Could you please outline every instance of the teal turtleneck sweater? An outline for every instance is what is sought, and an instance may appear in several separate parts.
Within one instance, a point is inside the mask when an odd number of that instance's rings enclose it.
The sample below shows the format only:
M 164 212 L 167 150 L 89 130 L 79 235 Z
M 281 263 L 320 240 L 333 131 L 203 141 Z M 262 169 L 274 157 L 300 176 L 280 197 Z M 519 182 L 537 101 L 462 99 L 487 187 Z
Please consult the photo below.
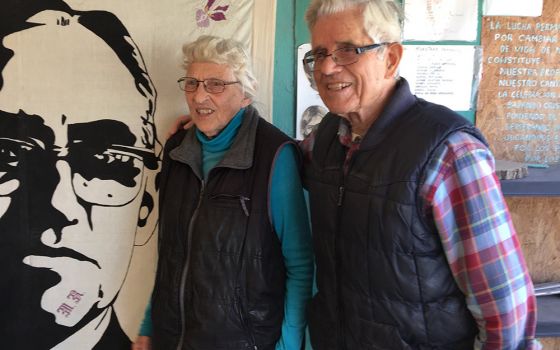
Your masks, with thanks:
M 300 350 L 306 325 L 305 314 L 306 306 L 311 297 L 311 286 L 313 275 L 313 261 L 309 223 L 307 209 L 297 163 L 297 151 L 294 145 L 288 143 L 280 151 L 272 171 L 271 188 L 271 201 L 272 223 L 281 243 L 287 275 L 285 301 L 285 314 L 282 326 L 282 335 L 276 346 L 276 350 Z M 197 129 L 196 136 L 202 147 L 202 172 L 205 179 L 211 170 L 218 164 L 232 144 L 242 122 L 245 109 L 241 109 L 224 129 L 216 136 L 210 139 Z M 151 303 L 146 307 L 146 314 L 140 330 L 140 335 L 151 336 Z

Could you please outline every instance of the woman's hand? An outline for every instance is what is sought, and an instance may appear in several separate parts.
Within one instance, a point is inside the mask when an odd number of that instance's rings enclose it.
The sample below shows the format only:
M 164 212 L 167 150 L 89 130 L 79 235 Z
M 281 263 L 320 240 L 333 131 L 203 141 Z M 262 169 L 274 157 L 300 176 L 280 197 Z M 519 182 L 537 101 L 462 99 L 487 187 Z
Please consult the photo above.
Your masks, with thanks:
M 137 340 L 132 344 L 131 349 L 132 350 L 150 350 L 152 349 L 151 342 L 151 338 L 147 336 L 139 336 L 135 339 Z

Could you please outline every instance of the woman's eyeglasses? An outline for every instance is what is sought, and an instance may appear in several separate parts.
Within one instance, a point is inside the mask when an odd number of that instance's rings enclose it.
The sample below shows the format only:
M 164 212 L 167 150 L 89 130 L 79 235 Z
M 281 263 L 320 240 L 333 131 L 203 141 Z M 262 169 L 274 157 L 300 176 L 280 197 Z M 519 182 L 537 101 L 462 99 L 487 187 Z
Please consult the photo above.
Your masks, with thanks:
M 202 83 L 206 92 L 214 94 L 218 93 L 222 93 L 227 85 L 233 85 L 231 84 L 241 83 L 238 81 L 224 81 L 216 78 L 212 78 L 201 80 L 191 77 L 182 77 L 177 81 L 181 90 L 188 92 L 194 92 L 197 90 L 199 83 Z

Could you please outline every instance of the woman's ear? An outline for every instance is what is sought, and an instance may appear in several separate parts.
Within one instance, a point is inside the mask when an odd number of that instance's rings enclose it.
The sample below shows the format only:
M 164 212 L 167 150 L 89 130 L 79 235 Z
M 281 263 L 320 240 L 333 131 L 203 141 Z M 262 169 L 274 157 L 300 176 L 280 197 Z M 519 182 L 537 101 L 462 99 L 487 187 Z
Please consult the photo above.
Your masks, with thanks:
M 247 97 L 243 97 L 245 98 L 242 101 L 242 108 L 246 107 L 252 103 L 252 98 Z

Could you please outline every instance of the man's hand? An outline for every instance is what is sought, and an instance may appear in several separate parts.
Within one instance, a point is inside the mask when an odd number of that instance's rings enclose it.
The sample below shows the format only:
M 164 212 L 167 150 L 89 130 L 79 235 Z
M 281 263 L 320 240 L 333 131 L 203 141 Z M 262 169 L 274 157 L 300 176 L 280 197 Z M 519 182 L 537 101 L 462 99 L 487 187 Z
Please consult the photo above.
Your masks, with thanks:
M 151 342 L 151 338 L 147 336 L 138 336 L 135 342 L 131 345 L 131 350 L 150 350 L 152 349 Z
M 186 129 L 184 130 L 191 128 L 194 124 L 190 115 L 183 115 L 179 117 L 178 117 L 167 132 L 166 139 L 168 139 L 181 129 Z

